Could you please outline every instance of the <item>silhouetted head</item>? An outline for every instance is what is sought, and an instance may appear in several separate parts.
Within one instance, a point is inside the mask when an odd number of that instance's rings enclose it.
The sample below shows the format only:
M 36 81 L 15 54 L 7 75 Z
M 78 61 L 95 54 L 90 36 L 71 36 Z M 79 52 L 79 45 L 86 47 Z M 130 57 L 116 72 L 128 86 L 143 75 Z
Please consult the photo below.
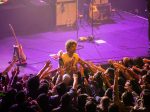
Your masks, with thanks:
M 67 89 L 66 85 L 63 83 L 61 83 L 57 85 L 56 88 L 58 95 L 62 96 L 63 95 L 66 93 Z
M 88 112 L 96 112 L 96 104 L 92 101 L 87 101 L 85 105 L 85 111 Z
M 26 98 L 26 95 L 24 91 L 19 91 L 16 96 L 15 98 L 17 103 L 20 104 L 20 103 L 24 103 Z
M 133 106 L 134 104 L 134 99 L 132 93 L 128 92 L 124 92 L 122 95 L 122 100 L 125 106 Z
M 67 93 L 65 93 L 61 98 L 61 102 L 62 106 L 66 106 L 71 104 L 72 99 L 70 95 Z

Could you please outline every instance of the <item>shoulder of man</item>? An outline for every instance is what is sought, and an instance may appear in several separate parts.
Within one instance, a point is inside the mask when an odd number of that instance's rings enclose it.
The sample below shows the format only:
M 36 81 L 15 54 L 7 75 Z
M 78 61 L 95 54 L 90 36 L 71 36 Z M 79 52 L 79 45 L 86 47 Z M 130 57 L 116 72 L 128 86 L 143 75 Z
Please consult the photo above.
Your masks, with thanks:
M 74 53 L 73 56 L 78 57 L 80 56 L 76 53 Z
M 67 56 L 67 55 L 66 51 L 65 53 L 63 53 L 61 57 L 62 57 L 62 58 Z

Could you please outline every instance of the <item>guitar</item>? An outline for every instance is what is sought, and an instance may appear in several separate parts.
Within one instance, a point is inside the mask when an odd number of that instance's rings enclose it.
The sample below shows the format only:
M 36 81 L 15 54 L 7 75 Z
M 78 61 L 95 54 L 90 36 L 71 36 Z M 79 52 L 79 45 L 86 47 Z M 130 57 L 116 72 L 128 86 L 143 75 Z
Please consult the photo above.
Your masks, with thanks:
M 25 64 L 26 64 L 27 57 L 26 56 L 23 50 L 22 46 L 19 42 L 16 36 L 15 31 L 11 24 L 9 24 L 10 30 L 11 30 L 15 41 L 15 45 L 13 45 L 14 50 L 13 57 L 14 59 L 14 57 L 17 58 L 17 63 L 18 61 L 20 65 Z

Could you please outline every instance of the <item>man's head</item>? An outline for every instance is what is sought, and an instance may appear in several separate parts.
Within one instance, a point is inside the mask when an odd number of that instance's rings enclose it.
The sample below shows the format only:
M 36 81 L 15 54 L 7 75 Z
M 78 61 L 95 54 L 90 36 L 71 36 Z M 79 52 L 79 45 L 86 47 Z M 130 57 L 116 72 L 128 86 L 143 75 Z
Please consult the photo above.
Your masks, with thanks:
M 85 105 L 85 108 L 86 112 L 96 112 L 96 104 L 92 101 L 87 101 Z
M 131 92 L 124 92 L 122 95 L 122 100 L 125 106 L 133 106 L 134 102 L 134 98 Z
M 142 91 L 142 95 L 143 105 L 144 107 L 149 108 L 150 104 L 150 90 L 149 89 L 145 89 Z
M 75 40 L 68 40 L 65 45 L 67 52 L 69 52 L 74 53 L 76 51 L 77 43 Z
M 69 74 L 64 74 L 62 79 L 65 84 L 68 85 L 70 84 L 71 78 Z

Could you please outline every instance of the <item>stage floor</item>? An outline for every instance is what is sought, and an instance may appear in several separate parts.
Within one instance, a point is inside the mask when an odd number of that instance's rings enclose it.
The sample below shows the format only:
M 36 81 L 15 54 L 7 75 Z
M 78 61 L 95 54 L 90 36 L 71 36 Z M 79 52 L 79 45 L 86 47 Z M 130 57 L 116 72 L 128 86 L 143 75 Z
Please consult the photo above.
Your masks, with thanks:
M 96 25 L 93 29 L 93 35 L 95 36 L 95 40 L 101 40 L 100 44 L 87 41 L 85 42 L 78 42 L 79 47 L 77 51 L 81 58 L 85 60 L 90 60 L 94 62 L 95 63 L 107 63 L 107 60 L 110 59 L 119 60 L 123 57 L 134 57 L 132 58 L 139 57 L 148 57 L 148 21 L 145 19 L 129 13 L 125 12 L 120 12 L 121 16 L 121 18 L 118 14 L 114 14 L 111 18 L 112 21 L 104 24 Z M 58 63 L 49 56 L 50 54 L 54 54 L 58 52 L 61 48 L 64 52 L 65 50 L 65 44 L 66 40 L 71 39 L 78 40 L 78 38 L 83 36 L 87 37 L 91 35 L 92 34 L 92 30 L 91 25 L 87 24 L 83 19 L 79 25 L 78 36 L 76 30 L 68 30 L 60 29 L 56 31 L 36 34 L 35 35 L 17 36 L 18 39 L 22 45 L 25 53 L 27 57 L 27 63 L 28 63 L 26 67 L 20 67 L 21 71 L 21 75 L 23 74 L 36 73 L 41 69 L 44 64 L 46 60 L 51 60 L 53 65 L 53 68 L 56 68 Z M 0 38 L 0 71 L 4 70 L 8 65 L 8 61 L 10 61 L 12 57 L 13 51 L 13 47 L 14 41 L 13 37 L 7 37 L 3 38 Z

